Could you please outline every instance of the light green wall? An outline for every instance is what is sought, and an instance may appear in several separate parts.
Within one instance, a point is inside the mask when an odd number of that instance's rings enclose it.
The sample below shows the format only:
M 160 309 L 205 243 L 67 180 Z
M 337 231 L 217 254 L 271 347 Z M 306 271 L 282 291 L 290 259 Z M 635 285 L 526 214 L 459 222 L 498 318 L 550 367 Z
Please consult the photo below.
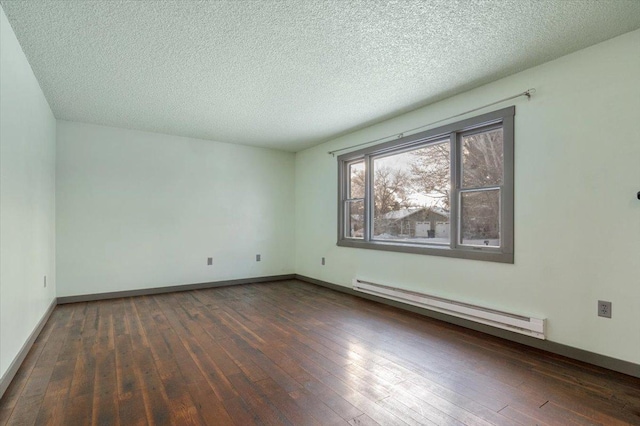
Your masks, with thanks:
M 294 154 L 278 151 L 109 127 L 58 120 L 57 144 L 57 250 L 58 296 L 79 295 L 294 273 Z M 206 266 L 206 257 L 213 257 L 213 266 Z M 261 254 L 262 262 L 255 262 L 255 254 Z
M 3 376 L 55 297 L 55 143 L 56 121 L 25 56 L 2 9 L 0 7 L 0 378 Z M 45 274 L 48 278 L 46 289 L 43 284 Z
M 640 31 L 636 31 L 466 93 L 345 136 L 296 154 L 296 273 L 349 287 L 354 277 L 499 309 L 548 319 L 548 340 L 640 364 L 640 202 L 635 198 L 640 186 L 640 141 L 636 127 L 640 121 Z M 515 104 L 515 265 L 336 247 L 337 161 L 327 151 L 356 144 L 404 131 L 535 87 L 537 92 L 529 102 L 523 98 L 493 108 Z M 597 299 L 613 301 L 613 319 L 596 317 Z M 326 257 L 326 266 L 321 266 L 320 257 Z

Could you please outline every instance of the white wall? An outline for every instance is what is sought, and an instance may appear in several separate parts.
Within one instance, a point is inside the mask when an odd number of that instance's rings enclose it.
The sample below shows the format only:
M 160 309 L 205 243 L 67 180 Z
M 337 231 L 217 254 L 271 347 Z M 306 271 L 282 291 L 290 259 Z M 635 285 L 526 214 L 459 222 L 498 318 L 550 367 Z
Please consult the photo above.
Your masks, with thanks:
M 640 31 L 635 31 L 532 69 L 299 153 L 296 158 L 296 273 L 345 286 L 355 277 L 519 313 L 548 318 L 549 340 L 640 364 L 640 202 L 635 198 L 640 186 L 640 143 L 637 126 L 640 121 Z M 516 105 L 515 130 L 515 265 L 507 264 L 336 247 L 337 161 L 327 151 L 356 144 L 426 124 L 523 91 L 533 87 L 538 91 L 529 102 L 524 97 L 510 103 Z M 604 319 L 596 316 L 597 299 L 613 302 L 613 319 Z M 319 264 L 324 255 L 326 266 Z
M 78 295 L 294 273 L 294 154 L 271 150 L 130 130 L 64 121 L 58 121 L 57 144 L 57 252 L 58 296 Z M 213 266 L 206 266 L 207 257 L 213 257 Z M 261 254 L 262 262 L 255 262 L 255 254 Z
M 3 376 L 55 297 L 55 143 L 56 121 L 2 9 L 0 7 L 0 377 Z M 47 288 L 43 287 L 45 274 L 47 278 Z

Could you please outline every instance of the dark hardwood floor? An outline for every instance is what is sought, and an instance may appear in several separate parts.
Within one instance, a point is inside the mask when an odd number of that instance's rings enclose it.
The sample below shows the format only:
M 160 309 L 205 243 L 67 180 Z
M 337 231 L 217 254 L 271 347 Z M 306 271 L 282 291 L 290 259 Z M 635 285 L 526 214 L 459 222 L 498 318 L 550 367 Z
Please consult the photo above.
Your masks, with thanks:
M 297 281 L 287 281 L 57 306 L 0 404 L 0 424 L 23 425 L 50 425 L 117 424 L 236 425 L 267 424 L 380 425 L 599 424 L 640 424 L 640 380 L 386 306 Z

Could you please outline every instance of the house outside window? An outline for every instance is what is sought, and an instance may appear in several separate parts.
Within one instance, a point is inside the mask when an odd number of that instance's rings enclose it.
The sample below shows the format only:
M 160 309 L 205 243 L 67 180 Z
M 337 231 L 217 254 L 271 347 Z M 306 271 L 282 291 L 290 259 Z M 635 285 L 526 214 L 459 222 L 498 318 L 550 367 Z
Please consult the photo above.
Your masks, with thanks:
M 513 263 L 513 181 L 514 123 L 515 107 L 510 107 L 476 117 L 338 156 L 339 173 L 338 246 L 394 251 L 502 262 Z

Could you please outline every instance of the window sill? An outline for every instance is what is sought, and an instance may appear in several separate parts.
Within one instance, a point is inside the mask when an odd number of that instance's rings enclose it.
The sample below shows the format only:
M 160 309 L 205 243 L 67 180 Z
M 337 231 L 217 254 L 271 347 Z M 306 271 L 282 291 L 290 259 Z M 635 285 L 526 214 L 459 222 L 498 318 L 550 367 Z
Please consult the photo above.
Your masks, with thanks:
M 452 249 L 448 246 L 440 246 L 436 245 L 430 246 L 401 243 L 390 243 L 379 241 L 366 241 L 354 239 L 339 239 L 336 246 L 355 248 L 386 251 L 448 257 L 472 260 L 490 261 L 494 262 L 514 264 L 514 257 L 513 253 L 507 253 L 503 252 L 498 249 L 482 248 L 460 248 Z

